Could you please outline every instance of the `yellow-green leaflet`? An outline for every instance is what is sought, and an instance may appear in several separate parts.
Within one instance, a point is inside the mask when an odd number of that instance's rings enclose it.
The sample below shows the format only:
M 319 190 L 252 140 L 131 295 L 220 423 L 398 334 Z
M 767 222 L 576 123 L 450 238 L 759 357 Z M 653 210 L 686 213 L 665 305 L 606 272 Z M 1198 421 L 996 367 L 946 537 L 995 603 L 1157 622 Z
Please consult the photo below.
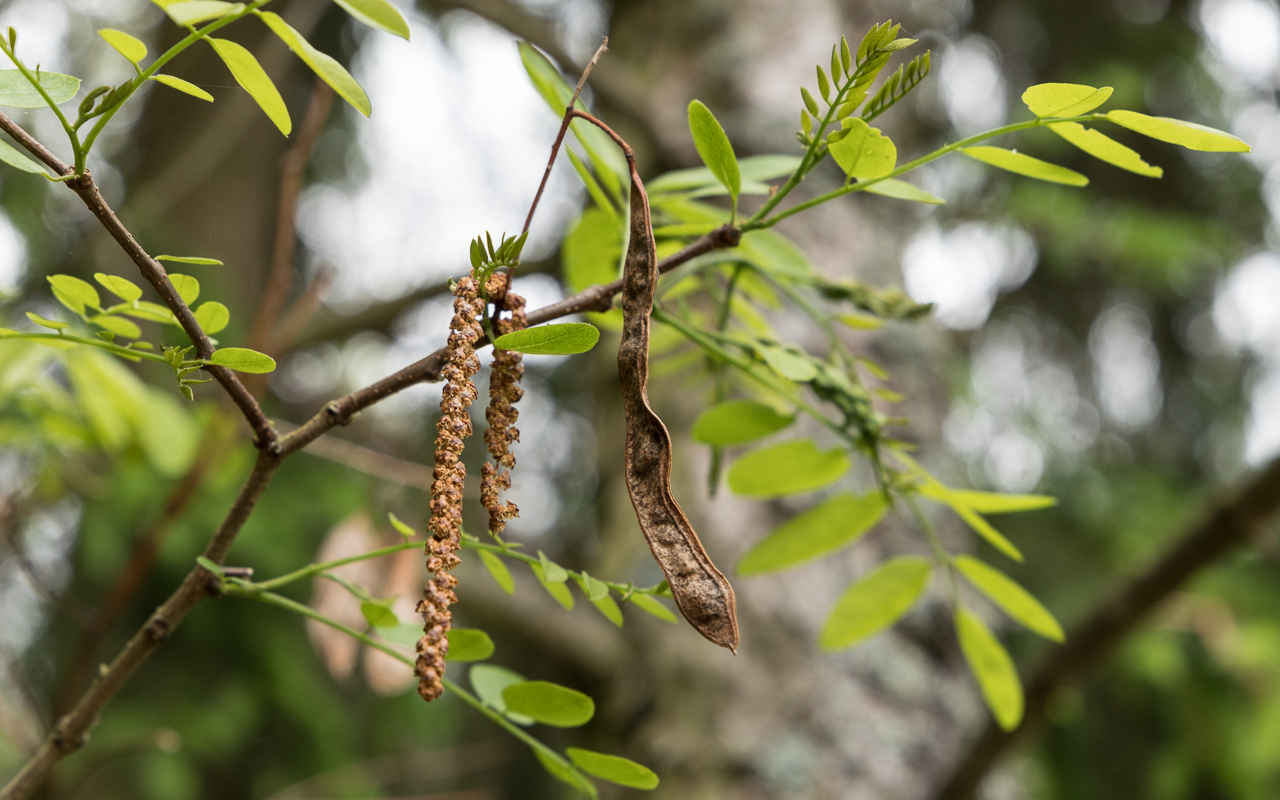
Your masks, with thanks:
M 203 89 L 189 82 L 171 75 L 163 74 L 155 74 L 148 79 L 152 80 L 202 100 L 209 102 L 214 102 L 214 97 Z
M 1181 146 L 1193 150 L 1211 152 L 1250 152 L 1250 146 L 1236 137 L 1212 128 L 1185 121 L 1161 117 L 1153 117 L 1131 111 L 1117 110 L 1108 112 L 1107 117 L 1112 122 L 1152 138 Z
M 1041 180 L 1077 187 L 1086 186 L 1089 182 L 1085 176 L 1066 168 L 1013 151 L 991 146 L 961 148 L 960 152 L 974 159 L 1005 170 Z
M 882 178 L 890 174 L 896 165 L 897 152 L 896 147 L 891 140 L 859 118 L 846 118 L 842 124 L 842 137 L 830 143 L 828 151 L 849 177 L 866 180 Z
M 290 116 L 282 98 L 270 78 L 262 68 L 252 53 L 237 43 L 227 40 L 208 37 L 209 42 L 226 65 L 239 85 L 244 88 L 283 134 L 288 136 L 292 128 Z
M 1103 104 L 1111 95 L 1114 90 L 1110 87 L 1096 88 L 1084 85 L 1057 83 L 1047 83 L 1029 87 L 1022 95 L 1023 101 L 1037 117 L 1069 117 L 1084 114 Z
M 1053 641 L 1060 642 L 1065 639 L 1065 634 L 1057 620 L 1040 602 L 1020 585 L 999 570 L 971 556 L 961 555 L 953 559 L 954 566 L 978 589 L 1015 620 L 1030 630 Z
M 1159 167 L 1154 167 L 1146 163 L 1137 152 L 1094 129 L 1087 129 L 1078 123 L 1064 122 L 1049 125 L 1052 131 L 1083 151 L 1114 166 L 1148 177 L 1161 178 L 1164 171 Z
M 261 12 L 260 17 L 277 36 L 291 49 L 326 83 L 343 99 L 367 117 L 371 112 L 370 101 L 362 87 L 338 61 L 313 47 L 300 33 L 290 26 L 278 15 L 272 12 Z
M 962 651 L 977 681 L 987 704 L 1000 727 L 1007 731 L 1014 729 L 1021 721 L 1024 710 L 1024 700 L 1021 683 L 1015 667 L 1008 653 L 982 620 L 967 609 L 961 608 L 956 612 L 955 624 Z
M 148 51 L 144 43 L 131 35 L 122 31 L 110 28 L 105 28 L 98 31 L 99 35 L 112 47 L 130 62 L 136 65 L 146 57 Z
M 871 573 L 849 587 L 839 600 L 828 617 L 820 635 L 819 644 L 825 650 L 834 650 L 848 647 L 891 626 L 911 608 L 926 588 L 932 565 L 927 559 L 913 556 L 903 556 L 886 561 Z

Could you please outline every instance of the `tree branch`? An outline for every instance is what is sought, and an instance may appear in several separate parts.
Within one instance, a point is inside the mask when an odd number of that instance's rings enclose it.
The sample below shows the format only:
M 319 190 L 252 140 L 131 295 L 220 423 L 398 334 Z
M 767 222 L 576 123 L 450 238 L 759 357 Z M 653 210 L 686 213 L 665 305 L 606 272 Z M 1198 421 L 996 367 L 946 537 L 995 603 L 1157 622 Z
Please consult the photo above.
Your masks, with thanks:
M 971 800 L 987 772 L 1016 743 L 1032 734 L 1044 722 L 1047 701 L 1058 688 L 1067 685 L 1103 659 L 1156 608 L 1191 577 L 1236 547 L 1254 538 L 1280 509 L 1280 459 L 1275 460 L 1233 498 L 1218 502 L 1198 525 L 1194 526 L 1153 564 L 1069 631 L 1065 645 L 1049 653 L 1026 686 L 1026 712 L 1020 728 L 1005 733 L 991 720 L 937 795 L 938 800 Z

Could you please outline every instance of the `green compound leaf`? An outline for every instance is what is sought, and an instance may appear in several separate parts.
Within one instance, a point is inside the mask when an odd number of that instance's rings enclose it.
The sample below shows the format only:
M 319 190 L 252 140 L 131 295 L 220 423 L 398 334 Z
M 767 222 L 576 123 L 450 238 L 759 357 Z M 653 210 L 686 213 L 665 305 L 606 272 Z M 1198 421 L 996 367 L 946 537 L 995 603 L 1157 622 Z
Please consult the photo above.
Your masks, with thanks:
M 729 194 L 736 214 L 736 208 L 741 186 L 741 176 L 738 163 L 730 142 L 723 129 L 710 110 L 701 101 L 695 100 L 688 105 L 688 123 L 696 149 L 704 163 Z
M 148 80 L 152 80 L 207 102 L 214 102 L 214 97 L 203 89 L 189 82 L 171 75 L 163 74 L 154 74 Z
M 47 278 L 52 287 L 52 291 L 56 299 L 66 307 L 79 315 L 84 316 L 86 307 L 99 309 L 101 305 L 100 297 L 96 289 L 89 283 L 73 276 L 67 275 L 54 275 Z
M 370 625 L 379 628 L 394 628 L 400 626 L 400 621 L 390 606 L 395 601 L 392 599 L 374 601 L 368 600 L 361 603 L 361 612 Z
M 27 108 L 42 108 L 47 106 L 46 101 L 37 90 L 17 68 L 9 70 L 0 70 L 0 106 Z M 41 70 L 39 80 L 40 86 L 45 90 L 56 104 L 62 104 L 73 98 L 79 90 L 81 80 L 73 76 Z
M 896 179 L 883 179 L 866 187 L 863 191 L 892 198 L 934 205 L 946 204 L 944 200 L 908 182 Z
M 386 0 L 333 0 L 341 7 L 357 20 L 373 28 L 402 37 L 406 40 L 410 40 L 410 31 L 407 21 L 397 7 Z
M 978 513 L 988 514 L 1010 513 L 1035 510 L 1056 506 L 1057 498 L 1043 495 L 1011 494 L 951 489 L 940 493 L 936 487 L 926 485 L 920 489 L 923 496 L 945 503 L 949 502 L 945 495 L 949 495 Z
M 671 623 L 678 623 L 678 618 L 660 601 L 648 594 L 634 593 L 627 599 L 630 603 L 658 618 Z
M 99 35 L 113 48 L 129 61 L 137 66 L 146 56 L 148 51 L 145 43 L 122 31 L 110 28 L 105 28 L 98 31 Z
M 600 334 L 596 327 L 587 323 L 561 323 L 563 324 L 544 325 L 517 331 L 498 337 L 494 344 L 497 349 L 513 350 L 528 354 L 572 355 L 589 351 L 598 341 Z
M 767 499 L 813 491 L 837 480 L 849 470 L 850 462 L 846 453 L 838 448 L 826 451 L 819 450 L 811 439 L 798 439 L 754 451 L 739 458 L 728 471 L 728 482 L 731 490 L 737 494 L 761 499 Z
M 202 304 L 193 312 L 197 322 L 206 334 L 213 335 L 225 329 L 230 322 L 230 313 L 225 305 L 216 301 L 209 301 Z
M 246 49 L 237 43 L 228 40 L 209 37 L 207 41 L 212 45 L 237 82 L 255 101 L 282 133 L 286 136 L 290 135 L 292 123 L 286 106 L 274 84 L 253 55 Z
M 1087 113 L 1101 105 L 1109 99 L 1113 91 L 1111 87 L 1096 88 L 1077 84 L 1047 83 L 1030 87 L 1022 94 L 1022 100 L 1038 118 L 1076 116 Z
M 618 627 L 623 627 L 624 621 L 621 610 L 614 599 L 607 594 L 600 598 L 591 600 L 592 604 L 598 609 L 603 616 Z
M 691 434 L 694 441 L 715 446 L 732 446 L 754 441 L 790 426 L 795 420 L 795 416 L 781 414 L 766 404 L 748 400 L 733 400 L 711 407 L 700 414 L 693 424 Z
M 132 282 L 122 277 L 100 273 L 95 273 L 94 278 L 109 291 L 127 302 L 132 302 L 141 298 L 143 293 L 142 289 Z
M 216 265 L 220 266 L 224 263 L 220 260 L 211 258 L 188 256 L 158 255 L 154 260 L 162 261 L 200 265 Z
M 1039 635 L 1056 642 L 1064 641 L 1065 635 L 1059 622 L 1035 597 L 1001 571 L 971 556 L 961 555 L 953 560 L 954 565 L 972 584 L 1016 621 Z
M 980 687 L 985 701 L 1000 727 L 1007 731 L 1013 730 L 1021 721 L 1024 709 L 1024 700 L 1021 683 L 1015 667 L 1008 653 L 980 618 L 967 609 L 962 608 L 957 611 L 955 622 L 958 638 L 966 660 Z
M 1086 128 L 1078 123 L 1069 122 L 1048 125 L 1051 130 L 1078 148 L 1098 159 L 1117 167 L 1146 177 L 1159 178 L 1163 176 L 1163 169 L 1147 164 L 1137 152 L 1116 141 L 1096 130 Z
M 1013 151 L 991 146 L 960 148 L 963 154 L 992 166 L 1029 177 L 1050 182 L 1079 187 L 1088 185 L 1088 178 L 1072 170 Z
M 371 106 L 368 96 L 360 85 L 340 63 L 328 55 L 314 48 L 299 32 L 294 29 L 278 15 L 272 12 L 261 12 L 260 17 L 277 36 L 326 83 L 343 99 L 367 117 L 371 114 Z
M 477 629 L 452 628 L 447 632 L 448 648 L 446 661 L 457 662 L 467 662 L 482 661 L 491 657 L 496 649 L 493 641 L 487 633 Z
M 509 570 L 501 558 L 487 550 L 479 550 L 481 560 L 495 582 L 508 594 L 513 594 L 515 589 L 514 580 Z
M 214 352 L 210 359 L 211 363 L 237 371 L 254 374 L 272 373 L 276 366 L 275 360 L 265 354 L 246 348 L 223 348 Z
M 48 175 L 48 171 L 44 167 L 4 141 L 0 141 L 0 160 L 22 171 L 34 174 Z
M 860 497 L 849 493 L 841 493 L 781 525 L 744 555 L 736 567 L 740 575 L 749 576 L 782 570 L 826 555 L 854 542 L 879 522 L 886 510 L 884 499 L 880 493 L 874 492 Z
M 34 323 L 43 327 L 54 330 L 62 330 L 70 327 L 67 323 L 55 320 L 48 319 L 32 312 L 26 312 L 26 316 Z
M 850 586 L 837 602 L 825 623 L 819 639 L 820 648 L 829 651 L 846 648 L 893 625 L 913 606 L 926 588 L 932 565 L 927 559 L 913 556 L 902 556 L 885 562 L 867 576 Z
M 1151 138 L 1181 146 L 1191 150 L 1211 152 L 1251 152 L 1248 144 L 1234 136 L 1212 128 L 1185 121 L 1161 117 L 1153 117 L 1131 111 L 1117 110 L 1106 113 L 1110 121 Z
M 536 564 L 530 564 L 531 569 L 542 585 L 551 596 L 563 607 L 567 610 L 572 610 L 574 606 L 574 600 L 572 594 L 567 585 L 563 582 L 552 581 L 547 579 L 542 565 Z
M 121 316 L 107 315 L 97 315 L 88 319 L 90 322 L 118 336 L 134 339 L 141 337 L 141 330 L 135 323 Z
M 503 690 L 502 695 L 508 711 L 526 716 L 543 724 L 564 728 L 581 726 L 593 717 L 595 708 L 593 700 L 587 695 L 572 689 L 545 681 L 529 681 L 510 685 Z
M 184 0 L 180 2 L 165 2 L 159 3 L 171 19 L 177 24 L 183 26 L 188 26 L 207 21 L 219 19 L 233 13 L 237 13 L 245 7 L 242 3 L 231 3 L 220 0 Z
M 189 306 L 199 297 L 200 287 L 198 280 L 192 276 L 176 273 L 170 273 L 169 278 L 182 300 Z
M 659 785 L 659 778 L 656 773 L 641 764 L 622 757 L 571 747 L 565 751 L 575 766 L 594 777 L 627 787 L 651 791 Z
M 859 118 L 847 118 L 843 121 L 840 138 L 830 142 L 829 147 L 832 156 L 849 177 L 866 180 L 882 178 L 890 174 L 896 165 L 897 152 L 896 147 L 891 140 Z

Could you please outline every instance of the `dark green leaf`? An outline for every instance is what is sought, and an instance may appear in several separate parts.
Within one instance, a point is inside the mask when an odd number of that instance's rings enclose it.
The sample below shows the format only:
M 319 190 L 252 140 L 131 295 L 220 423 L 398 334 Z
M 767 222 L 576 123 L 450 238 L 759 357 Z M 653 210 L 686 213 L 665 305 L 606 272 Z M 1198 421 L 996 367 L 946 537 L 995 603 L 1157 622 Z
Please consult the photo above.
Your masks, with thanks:
M 529 354 L 571 355 L 586 352 L 594 346 L 599 338 L 599 330 L 594 326 L 587 323 L 563 323 L 533 327 L 500 336 L 494 343 L 495 348 L 518 351 Z
M 513 577 L 504 562 L 495 554 L 487 550 L 480 550 L 479 554 L 484 565 L 495 582 L 508 594 L 514 593 L 515 587 Z
M 371 114 L 371 105 L 366 93 L 360 85 L 340 63 L 328 55 L 316 49 L 297 31 L 276 14 L 272 12 L 263 12 L 259 15 L 272 31 L 292 50 L 326 83 L 343 99 L 367 117 Z
M 502 695 L 508 711 L 524 715 L 538 722 L 556 727 L 576 727 L 584 724 L 592 718 L 595 709 L 593 700 L 587 695 L 560 685 L 543 681 L 529 681 L 510 685 L 504 689 Z
M 984 698 L 1000 727 L 1006 731 L 1014 730 L 1021 721 L 1024 709 L 1024 701 L 1020 679 L 1010 656 L 981 619 L 967 609 L 961 608 L 956 613 L 955 624 L 962 651 L 981 689 Z
M 213 335 L 225 329 L 229 323 L 230 317 L 229 311 L 226 306 L 219 302 L 209 301 L 200 305 L 194 312 L 196 320 L 206 334 Z
M 639 593 L 633 593 L 627 600 L 650 614 L 670 623 L 677 623 L 678 619 L 663 603 L 651 595 Z
M 970 157 L 1001 169 L 1045 181 L 1079 187 L 1087 186 L 1089 182 L 1085 176 L 1066 168 L 1037 159 L 1017 152 L 996 147 L 982 146 L 976 147 L 961 148 L 960 152 Z
M 977 588 L 1016 621 L 1035 633 L 1056 642 L 1062 642 L 1066 637 L 1057 619 L 1033 596 L 1020 585 L 999 570 L 971 556 L 961 555 L 953 560 L 955 567 Z
M 821 452 L 811 439 L 798 439 L 751 452 L 735 461 L 728 474 L 728 482 L 731 490 L 740 495 L 766 499 L 813 491 L 836 481 L 848 471 L 851 464 L 846 453 L 838 448 Z
M 146 57 L 148 51 L 146 45 L 136 38 L 122 31 L 110 28 L 105 28 L 98 31 L 99 35 L 112 47 L 129 61 L 136 65 Z
M 495 646 L 489 635 L 483 630 L 459 628 L 450 628 L 447 634 L 448 650 L 446 661 L 459 662 L 467 662 L 482 661 L 492 656 L 495 651 Z
M 410 31 L 407 21 L 397 7 L 386 0 L 333 0 L 358 21 L 375 28 L 401 37 L 410 40 Z
M 260 374 L 272 372 L 276 366 L 275 360 L 265 354 L 246 348 L 223 348 L 214 352 L 210 359 L 211 363 L 244 373 Z
M 825 650 L 841 649 L 852 645 L 891 626 L 911 608 L 925 589 L 932 566 L 927 559 L 911 556 L 903 556 L 885 562 L 870 574 L 848 588 L 831 612 L 820 635 L 820 646 Z
M 274 84 L 253 55 L 247 49 L 235 42 L 209 37 L 207 39 L 230 71 L 237 82 L 255 101 L 282 133 L 287 136 L 291 131 L 292 122 L 284 102 Z
M 886 509 L 883 496 L 876 491 L 860 497 L 849 493 L 841 493 L 783 524 L 747 552 L 737 565 L 739 574 L 746 576 L 782 570 L 826 555 L 856 541 L 882 518 Z
M 163 74 L 154 74 L 148 80 L 152 80 L 207 102 L 214 102 L 214 97 L 203 89 L 189 82 L 171 75 Z
M 741 178 L 738 163 L 728 138 L 710 110 L 700 101 L 694 100 L 689 104 L 688 111 L 689 127 L 697 150 L 704 163 L 728 191 L 735 209 L 741 186 Z
M 1250 146 L 1236 137 L 1213 128 L 1175 119 L 1149 116 L 1131 111 L 1118 110 L 1108 112 L 1107 116 L 1110 121 L 1151 138 L 1181 146 L 1191 150 L 1211 152 L 1250 152 Z
M 731 446 L 753 441 L 785 428 L 794 422 L 796 416 L 780 414 L 770 406 L 758 402 L 746 400 L 735 400 L 716 405 L 701 413 L 692 426 L 691 436 L 695 441 L 715 446 Z
M 39 92 L 17 68 L 10 70 L 0 70 L 0 106 L 27 108 L 42 108 L 48 105 Z M 39 79 L 40 85 L 49 95 L 55 103 L 60 105 L 72 99 L 79 90 L 80 80 L 73 76 L 41 70 Z
M 631 760 L 617 756 L 571 747 L 566 751 L 573 763 L 589 775 L 620 785 L 643 790 L 651 790 L 658 786 L 659 778 L 653 771 Z
M 393 600 L 382 600 L 378 601 L 361 601 L 361 611 L 368 623 L 376 628 L 393 628 L 400 625 L 399 619 L 390 607 Z

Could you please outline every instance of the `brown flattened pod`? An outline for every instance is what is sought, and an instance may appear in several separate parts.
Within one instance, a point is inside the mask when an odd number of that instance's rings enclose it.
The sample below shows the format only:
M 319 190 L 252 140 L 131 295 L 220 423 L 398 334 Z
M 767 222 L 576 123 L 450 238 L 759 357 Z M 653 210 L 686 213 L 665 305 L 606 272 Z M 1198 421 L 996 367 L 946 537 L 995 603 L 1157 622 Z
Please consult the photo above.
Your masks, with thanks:
M 624 325 L 618 359 L 627 431 L 625 457 L 626 484 L 642 530 L 656 560 L 667 579 L 677 605 L 690 624 L 712 642 L 736 652 L 739 640 L 734 592 L 729 582 L 711 561 L 671 491 L 672 444 L 666 427 L 648 404 L 647 391 L 650 318 L 658 276 L 656 250 L 647 195 L 637 173 L 633 158 L 628 155 L 631 170 L 630 211 L 630 243 L 624 266 L 622 297 Z

